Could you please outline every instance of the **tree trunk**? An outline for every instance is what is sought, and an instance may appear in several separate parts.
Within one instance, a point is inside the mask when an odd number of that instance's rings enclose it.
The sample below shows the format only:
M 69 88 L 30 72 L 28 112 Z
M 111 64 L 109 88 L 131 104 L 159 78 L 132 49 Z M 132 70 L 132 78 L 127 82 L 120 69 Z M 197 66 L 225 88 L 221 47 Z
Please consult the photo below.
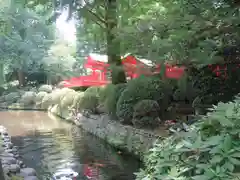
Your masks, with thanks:
M 25 85 L 25 77 L 24 72 L 20 69 L 18 70 L 17 71 L 18 78 L 19 84 L 19 86 L 22 87 Z
M 106 23 L 106 31 L 107 43 L 107 47 L 108 63 L 110 64 L 110 68 L 112 76 L 112 83 L 115 84 L 125 83 L 126 81 L 126 77 L 125 72 L 122 65 L 121 61 L 120 50 L 120 43 L 117 39 L 114 33 L 114 31 L 117 27 L 117 12 L 116 14 L 117 8 L 117 0 L 107 0 L 106 11 L 106 15 L 105 19 Z

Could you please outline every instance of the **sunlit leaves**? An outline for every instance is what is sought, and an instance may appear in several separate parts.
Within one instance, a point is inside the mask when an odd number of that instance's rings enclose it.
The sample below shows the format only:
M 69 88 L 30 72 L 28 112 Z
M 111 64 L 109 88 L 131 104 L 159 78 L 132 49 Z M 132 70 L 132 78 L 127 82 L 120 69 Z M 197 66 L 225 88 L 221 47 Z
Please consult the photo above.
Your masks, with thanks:
M 51 30 L 53 30 L 44 24 L 44 21 L 41 16 L 37 15 L 34 11 L 24 8 L 21 0 L 17 2 L 13 1 L 4 9 L 2 10 L 3 18 L 8 25 L 8 31 L 4 35 L 0 35 L 2 42 L 0 45 L 1 57 L 1 62 L 4 62 L 5 68 L 13 71 L 17 69 L 21 69 L 27 71 L 37 71 L 42 63 L 41 59 L 42 59 L 46 51 L 51 44 L 47 38 L 53 38 Z

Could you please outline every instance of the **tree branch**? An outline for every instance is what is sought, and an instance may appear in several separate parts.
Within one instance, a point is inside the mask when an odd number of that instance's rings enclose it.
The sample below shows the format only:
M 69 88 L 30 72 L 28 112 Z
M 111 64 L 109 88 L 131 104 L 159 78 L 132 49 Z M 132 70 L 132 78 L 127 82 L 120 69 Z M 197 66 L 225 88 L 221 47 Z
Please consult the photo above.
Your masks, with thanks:
M 93 20 L 94 22 L 103 28 L 105 28 L 107 24 L 103 17 L 102 17 L 98 15 L 91 10 L 94 8 L 88 8 L 90 7 L 88 3 L 87 4 L 86 0 L 84 0 L 85 6 L 86 7 L 82 7 L 86 9 L 86 11 L 96 18 L 96 21 Z M 100 22 L 97 22 L 98 21 Z

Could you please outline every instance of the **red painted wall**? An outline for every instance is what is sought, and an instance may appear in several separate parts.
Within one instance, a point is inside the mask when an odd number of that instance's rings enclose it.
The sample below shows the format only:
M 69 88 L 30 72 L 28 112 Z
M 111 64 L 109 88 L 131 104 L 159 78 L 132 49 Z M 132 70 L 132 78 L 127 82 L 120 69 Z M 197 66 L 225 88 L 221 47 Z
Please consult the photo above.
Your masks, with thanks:
M 108 84 L 110 82 L 107 77 L 108 67 L 109 69 L 109 64 L 105 63 L 107 62 L 107 56 L 101 55 L 97 56 L 99 55 L 93 56 L 89 55 L 86 59 L 86 63 L 84 65 L 85 68 L 88 68 L 92 70 L 92 74 L 87 76 L 85 76 L 75 77 L 65 81 L 65 87 L 72 87 L 91 86 L 99 86 Z M 154 72 L 151 71 L 151 67 L 148 66 L 142 62 L 138 60 L 134 57 L 134 56 L 130 55 L 122 59 L 122 63 L 125 70 L 126 74 L 130 79 L 139 77 L 141 74 L 148 75 L 152 75 L 160 72 L 160 67 L 159 65 L 154 68 L 156 68 Z M 185 68 L 183 67 L 176 67 L 168 65 L 166 67 L 166 71 L 165 75 L 167 78 L 171 78 L 178 79 L 182 77 L 184 73 Z

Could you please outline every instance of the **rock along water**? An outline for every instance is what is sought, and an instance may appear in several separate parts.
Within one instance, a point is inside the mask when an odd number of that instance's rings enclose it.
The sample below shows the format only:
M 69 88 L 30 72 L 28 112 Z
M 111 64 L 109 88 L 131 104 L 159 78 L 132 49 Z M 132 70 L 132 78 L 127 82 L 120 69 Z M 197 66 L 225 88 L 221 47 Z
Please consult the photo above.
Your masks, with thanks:
M 26 166 L 20 158 L 18 150 L 18 148 L 12 144 L 11 139 L 11 138 L 8 133 L 6 128 L 5 127 L 0 125 L 0 143 L 1 155 L 0 153 L 1 162 L 5 180 L 11 180 L 13 176 L 14 177 L 21 179 L 28 180 L 38 180 L 37 176 L 36 175 L 36 171 L 32 168 L 26 167 Z

